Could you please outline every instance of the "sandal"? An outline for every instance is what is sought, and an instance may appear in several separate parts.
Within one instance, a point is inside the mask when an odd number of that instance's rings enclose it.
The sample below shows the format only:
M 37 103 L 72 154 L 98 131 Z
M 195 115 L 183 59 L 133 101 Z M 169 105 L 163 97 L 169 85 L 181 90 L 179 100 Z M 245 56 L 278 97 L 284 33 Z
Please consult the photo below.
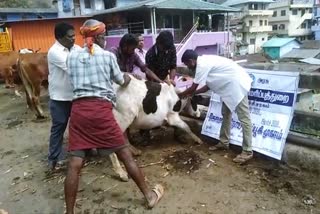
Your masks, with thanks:
M 157 204 L 158 204 L 158 203 L 163 196 L 164 192 L 164 189 L 162 185 L 158 184 L 156 184 L 154 188 L 151 190 L 156 194 L 157 198 L 156 199 L 148 203 L 148 208 L 151 209 Z
M 243 164 L 247 162 L 248 161 L 253 158 L 253 152 L 242 152 L 242 153 L 236 156 L 237 157 L 233 159 L 233 162 Z

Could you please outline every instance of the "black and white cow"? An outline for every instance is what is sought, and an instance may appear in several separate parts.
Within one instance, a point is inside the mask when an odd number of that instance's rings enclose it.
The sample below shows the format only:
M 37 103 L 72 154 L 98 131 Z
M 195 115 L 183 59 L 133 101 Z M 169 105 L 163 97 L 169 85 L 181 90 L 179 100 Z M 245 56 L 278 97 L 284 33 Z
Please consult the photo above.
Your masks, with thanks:
M 115 117 L 122 131 L 125 132 L 127 128 L 140 129 L 151 129 L 157 127 L 159 127 L 165 123 L 182 130 L 193 139 L 197 144 L 202 144 L 201 139 L 194 134 L 186 123 L 180 118 L 179 114 L 184 108 L 192 116 L 198 117 L 200 113 L 193 104 L 192 107 L 190 98 L 180 100 L 177 94 L 175 87 L 172 85 L 155 83 L 150 81 L 139 80 L 135 78 L 131 77 L 131 83 L 125 88 L 115 85 L 115 89 L 117 98 L 117 104 L 113 111 Z M 127 180 L 128 178 L 127 174 L 120 165 L 116 155 L 112 153 L 110 156 L 115 172 L 119 175 L 122 180 Z

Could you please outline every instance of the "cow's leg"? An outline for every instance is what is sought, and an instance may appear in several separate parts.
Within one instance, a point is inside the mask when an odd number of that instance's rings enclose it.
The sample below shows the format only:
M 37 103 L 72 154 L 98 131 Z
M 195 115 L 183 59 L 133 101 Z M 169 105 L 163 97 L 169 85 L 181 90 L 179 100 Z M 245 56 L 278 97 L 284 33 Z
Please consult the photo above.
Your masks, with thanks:
M 203 143 L 201 139 L 193 133 L 188 125 L 182 120 L 178 114 L 179 113 L 171 113 L 173 114 L 169 114 L 168 119 L 168 123 L 171 127 L 172 126 L 176 127 L 182 130 L 192 138 L 196 143 L 201 144 Z
M 43 111 L 40 104 L 40 96 L 41 82 L 36 82 L 35 84 L 34 82 L 33 95 L 35 95 L 31 98 L 34 100 L 32 100 L 35 106 L 35 109 L 37 113 L 37 118 L 41 119 L 44 118 L 45 118 Z
M 10 69 L 5 69 L 4 71 L 5 87 L 6 88 L 14 88 L 13 77 L 12 70 Z
M 122 168 L 118 159 L 118 158 L 115 153 L 113 153 L 109 155 L 110 159 L 112 163 L 113 168 L 116 174 L 118 174 L 121 180 L 126 182 L 130 179 L 128 179 L 128 175 L 126 171 Z
M 133 146 L 130 142 L 131 136 L 129 131 L 129 127 L 124 133 L 124 137 L 125 137 L 126 144 L 128 144 L 129 148 L 134 156 L 140 156 L 142 154 L 141 150 L 138 149 Z
M 21 79 L 25 90 L 27 103 L 29 107 L 29 108 L 33 110 L 35 106 L 33 105 L 32 98 L 32 94 L 33 94 L 32 92 L 33 90 L 31 85 L 25 76 L 24 72 L 20 71 L 22 70 L 22 67 L 19 71 L 19 75 Z
M 31 109 L 33 108 L 31 99 L 30 98 L 28 94 L 27 90 L 25 90 L 27 103 L 27 107 Z

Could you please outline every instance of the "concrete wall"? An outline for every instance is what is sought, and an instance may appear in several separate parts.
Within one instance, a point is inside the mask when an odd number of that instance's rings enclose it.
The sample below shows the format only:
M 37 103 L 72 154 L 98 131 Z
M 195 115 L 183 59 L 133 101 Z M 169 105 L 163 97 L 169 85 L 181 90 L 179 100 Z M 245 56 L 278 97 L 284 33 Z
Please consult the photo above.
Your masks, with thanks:
M 257 33 L 246 33 L 245 40 L 249 45 L 248 46 L 248 53 L 250 54 L 257 53 L 262 51 L 262 46 L 267 40 L 268 42 L 268 34 L 269 33 L 265 32 Z M 250 40 L 253 39 L 255 39 L 255 44 L 250 44 Z
M 58 0 L 57 5 L 58 3 L 57 7 L 58 5 L 58 17 L 70 17 L 74 15 L 74 4 L 73 0 Z M 70 9 L 70 11 L 64 11 L 63 8 L 63 2 L 65 1 L 69 1 L 67 2 L 70 6 L 71 11 Z M 80 14 L 80 11 L 79 12 Z
M 211 45 L 224 46 L 228 41 L 228 33 L 226 32 L 207 32 L 199 33 L 201 32 L 196 32 L 192 34 L 192 35 L 186 42 L 184 45 L 177 54 L 177 65 L 182 65 L 181 59 L 182 55 L 187 49 L 191 49 L 195 50 L 197 47 L 202 46 L 213 46 Z M 232 33 L 229 33 L 229 42 L 233 41 Z
M 138 2 L 135 0 L 117 0 L 116 5 L 118 7 L 125 6 L 126 4 L 130 4 Z
M 196 47 L 195 51 L 200 55 L 217 55 L 218 53 L 218 49 L 217 45 L 210 45 L 208 46 L 200 46 Z
M 93 13 L 93 12 L 101 10 L 104 10 L 104 1 L 102 0 L 97 0 L 91 1 L 91 8 L 85 8 L 84 0 L 80 0 L 81 13 L 82 15 L 87 14 Z
M 107 36 L 106 39 L 106 48 L 104 49 L 109 49 L 113 47 L 118 47 L 119 45 L 120 40 L 122 37 L 122 35 L 119 35 L 115 36 Z M 143 35 L 144 39 L 144 49 L 148 50 L 153 45 L 155 40 L 155 36 L 151 35 Z

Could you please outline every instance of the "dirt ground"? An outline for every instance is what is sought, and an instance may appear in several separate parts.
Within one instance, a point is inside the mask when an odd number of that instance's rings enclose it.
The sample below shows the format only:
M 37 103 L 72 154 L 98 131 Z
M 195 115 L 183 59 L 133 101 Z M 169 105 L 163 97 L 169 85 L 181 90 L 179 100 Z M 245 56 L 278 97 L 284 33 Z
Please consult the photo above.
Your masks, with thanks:
M 232 159 L 236 154 L 237 149 L 226 152 L 208 152 L 208 145 L 180 144 L 174 141 L 172 128 L 152 131 L 153 139 L 148 146 L 138 146 L 144 153 L 135 159 L 143 169 L 149 184 L 162 183 L 165 187 L 165 194 L 159 205 L 150 211 L 145 208 L 143 197 L 131 179 L 129 182 L 120 182 L 115 176 L 108 159 L 91 159 L 82 171 L 77 202 L 77 213 L 108 214 L 106 213 L 129 214 L 151 213 L 158 214 L 194 214 L 198 213 L 227 214 L 245 214 L 249 213 L 270 214 L 301 214 L 308 213 L 313 214 L 320 213 L 320 175 L 288 166 L 257 154 L 254 159 L 247 164 L 241 166 L 233 163 Z M 34 113 L 27 109 L 25 100 L 14 95 L 13 91 L 5 89 L 0 84 L 0 209 L 7 210 L 10 214 L 53 213 L 60 214 L 64 212 L 64 203 L 63 184 L 65 171 L 49 177 L 45 175 L 50 120 L 36 121 Z M 47 99 L 44 95 L 42 101 L 44 109 L 48 115 Z

